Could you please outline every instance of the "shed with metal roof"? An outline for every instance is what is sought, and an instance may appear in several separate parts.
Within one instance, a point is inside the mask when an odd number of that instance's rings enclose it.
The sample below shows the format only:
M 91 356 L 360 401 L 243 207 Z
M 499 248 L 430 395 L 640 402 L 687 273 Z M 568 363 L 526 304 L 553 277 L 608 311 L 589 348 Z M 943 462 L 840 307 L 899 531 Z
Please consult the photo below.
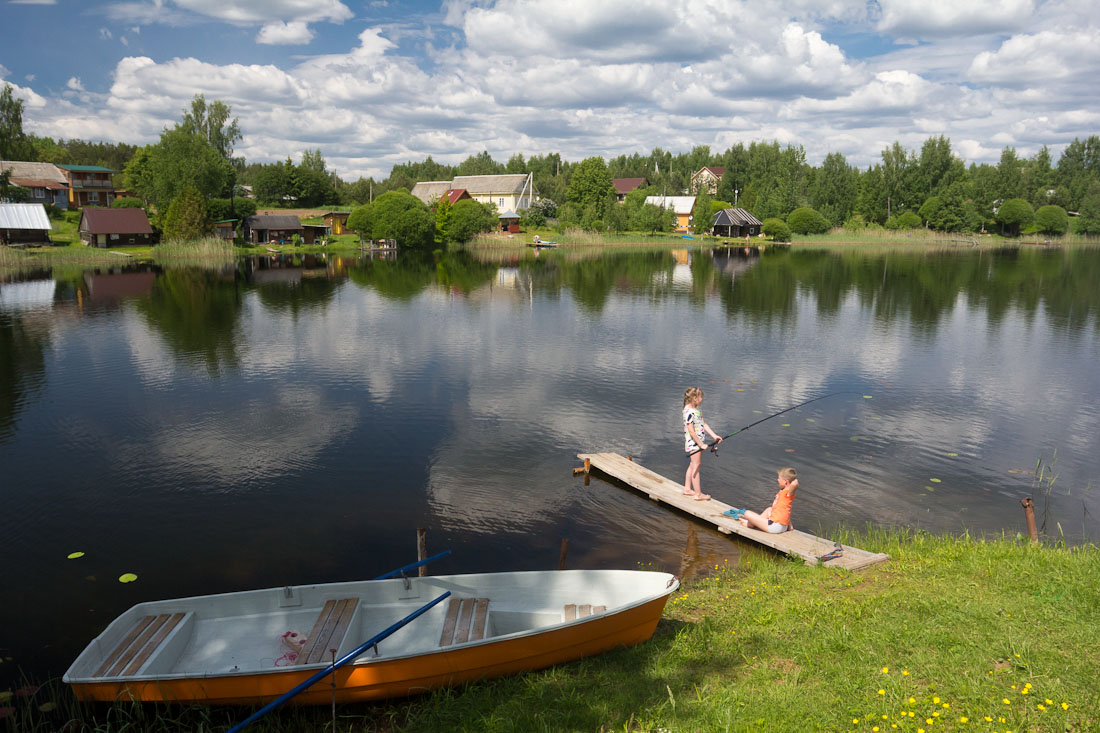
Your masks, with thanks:
M 39 203 L 0 203 L 0 244 L 9 245 L 24 245 L 30 243 L 48 243 L 51 225 L 43 205 Z

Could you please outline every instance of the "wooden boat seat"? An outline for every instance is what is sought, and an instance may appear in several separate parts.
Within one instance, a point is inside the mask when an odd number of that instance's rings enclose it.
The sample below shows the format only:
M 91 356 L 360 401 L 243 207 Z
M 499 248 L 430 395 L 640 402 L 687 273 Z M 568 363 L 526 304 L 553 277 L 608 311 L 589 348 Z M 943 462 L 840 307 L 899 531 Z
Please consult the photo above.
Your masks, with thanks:
M 602 605 L 594 606 L 590 604 L 567 604 L 564 608 L 564 621 L 571 621 L 589 616 L 606 612 L 606 606 Z
M 445 616 L 439 647 L 444 647 L 480 640 L 484 638 L 488 614 L 489 598 L 458 598 L 451 596 Z
M 359 602 L 357 597 L 342 599 L 332 599 L 326 602 L 306 641 L 295 662 L 296 665 L 311 664 L 330 660 L 332 650 L 338 650 Z
M 185 616 L 185 612 L 142 617 L 124 638 L 120 641 L 94 673 L 92 677 L 107 677 L 134 675 L 148 660 Z

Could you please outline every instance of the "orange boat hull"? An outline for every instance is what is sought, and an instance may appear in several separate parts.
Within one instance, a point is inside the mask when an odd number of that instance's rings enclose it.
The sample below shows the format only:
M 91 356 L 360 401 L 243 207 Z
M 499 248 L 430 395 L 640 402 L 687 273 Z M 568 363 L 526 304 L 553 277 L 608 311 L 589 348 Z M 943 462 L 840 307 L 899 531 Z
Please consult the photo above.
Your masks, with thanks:
M 548 631 L 459 648 L 371 663 L 369 650 L 357 662 L 335 671 L 337 703 L 359 702 L 406 696 L 487 678 L 535 670 L 597 654 L 619 646 L 630 646 L 644 641 L 652 636 L 667 601 L 666 595 L 639 606 Z M 230 675 L 134 681 L 112 681 L 71 683 L 78 700 L 109 702 L 123 700 L 230 705 L 259 705 L 268 703 L 312 676 L 318 668 L 301 670 L 287 667 L 258 674 Z M 329 704 L 334 694 L 327 678 L 301 693 L 288 704 L 310 705 Z

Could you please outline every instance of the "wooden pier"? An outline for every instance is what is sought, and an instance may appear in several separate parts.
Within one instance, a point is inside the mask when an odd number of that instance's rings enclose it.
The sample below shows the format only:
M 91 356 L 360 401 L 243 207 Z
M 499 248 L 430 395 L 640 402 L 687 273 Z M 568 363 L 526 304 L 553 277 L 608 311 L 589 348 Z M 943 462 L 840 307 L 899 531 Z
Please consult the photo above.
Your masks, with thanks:
M 753 528 L 744 527 L 737 520 L 722 514 L 733 507 L 716 499 L 697 501 L 683 494 L 683 484 L 659 475 L 623 456 L 615 453 L 577 454 L 585 463 L 585 467 L 574 471 L 588 473 L 592 467 L 647 495 L 652 500 L 670 505 L 713 525 L 723 534 L 733 534 L 788 554 L 800 557 L 809 565 L 821 562 L 824 566 L 856 570 L 887 561 L 889 556 L 883 553 L 874 553 L 837 543 L 795 529 L 781 534 L 772 534 Z M 840 555 L 824 561 L 818 559 L 836 551 L 839 546 Z

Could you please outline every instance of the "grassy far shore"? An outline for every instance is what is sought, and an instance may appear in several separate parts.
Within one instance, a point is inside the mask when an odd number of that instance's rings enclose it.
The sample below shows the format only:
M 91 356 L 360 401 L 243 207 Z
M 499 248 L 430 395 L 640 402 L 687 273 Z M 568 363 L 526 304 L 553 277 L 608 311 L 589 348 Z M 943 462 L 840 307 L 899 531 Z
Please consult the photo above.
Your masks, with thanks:
M 872 529 L 835 535 L 837 541 L 891 554 L 890 562 L 855 573 L 809 566 L 761 550 L 745 549 L 737 561 L 716 561 L 705 576 L 675 593 L 653 638 L 644 644 L 549 669 L 387 703 L 338 707 L 336 731 L 819 731 L 1087 731 L 1100 727 L 1100 693 L 1095 683 L 1095 661 L 1100 651 L 1100 587 L 1096 582 L 1100 547 L 1032 546 L 1018 538 L 937 537 L 918 531 Z M 0 693 L 11 731 L 223 730 L 247 716 L 247 710 L 136 706 L 80 706 L 56 680 L 36 690 Z M 284 708 L 250 728 L 259 731 L 331 730 L 331 711 L 326 708 Z

